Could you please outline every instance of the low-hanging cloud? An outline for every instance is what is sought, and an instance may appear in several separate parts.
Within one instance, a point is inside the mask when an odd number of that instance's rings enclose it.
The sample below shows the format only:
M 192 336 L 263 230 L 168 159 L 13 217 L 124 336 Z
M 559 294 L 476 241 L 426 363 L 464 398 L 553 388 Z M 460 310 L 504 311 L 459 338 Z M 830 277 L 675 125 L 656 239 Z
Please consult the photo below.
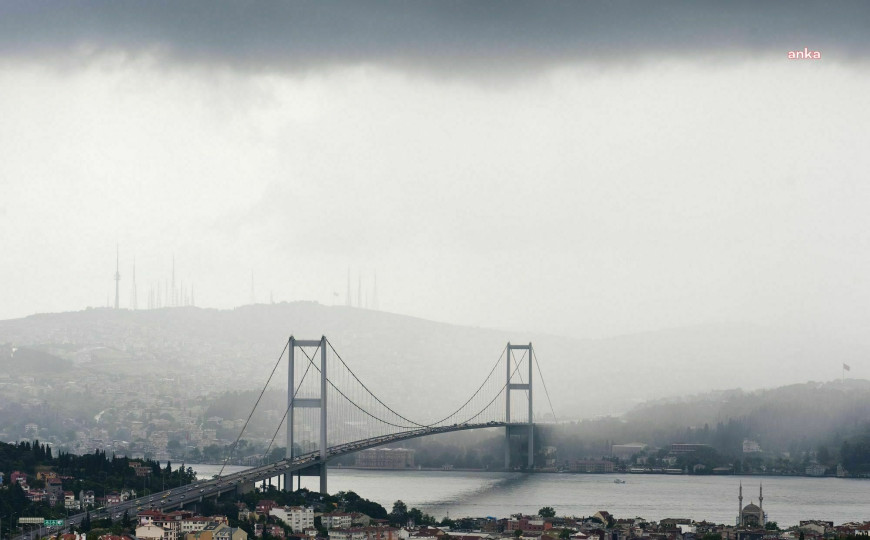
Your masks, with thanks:
M 849 62 L 863 59 L 870 44 L 870 3 L 854 1 L 827 3 L 804 1 L 787 3 L 746 1 L 593 2 L 517 0 L 456 0 L 434 1 L 366 0 L 221 1 L 213 2 L 51 0 L 4 2 L 0 8 L 0 57 L 37 61 L 90 59 L 104 54 L 155 55 L 160 61 L 258 71 L 299 72 L 352 64 L 371 64 L 435 74 L 478 74 L 521 73 L 573 62 L 633 62 L 664 57 L 740 61 L 752 56 L 785 57 L 789 50 L 808 48 L 821 51 L 823 58 Z

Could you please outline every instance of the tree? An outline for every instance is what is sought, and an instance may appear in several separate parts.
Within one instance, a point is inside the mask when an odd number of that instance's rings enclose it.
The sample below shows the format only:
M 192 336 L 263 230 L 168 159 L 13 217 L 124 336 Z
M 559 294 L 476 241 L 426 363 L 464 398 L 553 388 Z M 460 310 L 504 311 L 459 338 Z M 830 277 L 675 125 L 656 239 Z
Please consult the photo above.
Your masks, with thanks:
M 394 504 L 391 512 L 389 518 L 392 523 L 399 524 L 403 524 L 406 520 L 407 513 L 408 511 L 407 506 L 402 500 L 397 500 Z
M 515 538 L 519 538 L 522 536 L 523 532 L 521 529 L 517 529 L 513 532 Z
M 81 528 L 82 532 L 89 532 L 91 528 L 91 519 L 89 510 L 88 510 L 85 517 L 82 521 L 81 524 Z
M 326 528 L 322 524 L 322 519 L 319 515 L 314 518 L 314 525 L 318 532 L 318 536 L 323 537 L 323 538 L 328 537 L 328 532 Z
M 544 518 L 551 518 L 555 516 L 555 510 L 551 507 L 547 506 L 542 508 L 538 511 L 538 515 Z
M 560 532 L 558 537 L 562 540 L 567 540 L 569 539 L 571 535 L 571 531 L 569 529 L 563 528 Z
M 777 531 L 779 530 L 778 523 L 774 521 L 770 521 L 765 524 L 765 528 L 766 530 Z

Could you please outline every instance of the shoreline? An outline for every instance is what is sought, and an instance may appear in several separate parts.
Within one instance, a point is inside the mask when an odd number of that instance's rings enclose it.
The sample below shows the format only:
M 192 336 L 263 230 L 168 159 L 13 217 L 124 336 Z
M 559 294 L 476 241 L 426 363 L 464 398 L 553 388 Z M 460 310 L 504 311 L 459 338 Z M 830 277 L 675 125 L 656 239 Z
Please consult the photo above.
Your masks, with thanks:
M 709 477 L 764 477 L 816 478 L 820 479 L 833 478 L 848 480 L 868 480 L 868 478 L 855 476 L 839 477 L 835 475 L 815 476 L 809 476 L 801 474 L 747 473 L 703 474 L 688 474 L 660 471 L 610 472 L 596 473 L 547 470 L 507 470 L 476 468 L 453 468 L 447 469 L 439 467 L 391 468 L 376 468 L 351 466 L 329 465 L 328 470 L 370 471 L 375 472 L 442 472 L 446 473 L 457 472 L 482 473 L 514 473 L 537 474 L 555 474 L 564 475 L 628 477 L 633 476 L 683 476 L 704 478 Z M 199 463 L 186 465 L 209 466 L 222 466 L 222 463 Z M 234 467 L 253 467 L 248 465 L 230 465 Z

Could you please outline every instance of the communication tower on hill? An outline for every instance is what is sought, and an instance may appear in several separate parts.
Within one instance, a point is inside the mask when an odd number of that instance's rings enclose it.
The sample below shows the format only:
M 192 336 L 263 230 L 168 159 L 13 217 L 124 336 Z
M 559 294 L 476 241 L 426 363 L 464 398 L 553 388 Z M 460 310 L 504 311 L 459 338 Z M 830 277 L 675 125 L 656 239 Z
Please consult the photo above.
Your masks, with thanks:
M 119 309 L 119 283 L 121 277 L 119 271 L 119 248 L 116 244 L 116 272 L 114 278 L 116 283 L 115 286 L 115 294 L 114 309 Z
M 138 306 L 136 278 L 136 267 L 135 258 L 134 258 L 132 274 L 132 282 L 130 302 L 130 308 L 133 310 L 137 310 Z

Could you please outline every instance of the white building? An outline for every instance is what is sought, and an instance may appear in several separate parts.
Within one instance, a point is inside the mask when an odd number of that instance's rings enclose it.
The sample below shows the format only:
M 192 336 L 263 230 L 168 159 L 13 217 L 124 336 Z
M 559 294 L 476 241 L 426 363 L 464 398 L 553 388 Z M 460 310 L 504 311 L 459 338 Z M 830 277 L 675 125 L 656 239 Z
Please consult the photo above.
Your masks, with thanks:
M 64 505 L 67 510 L 79 510 L 80 506 L 79 502 L 75 497 L 74 492 L 70 491 L 64 491 Z
M 84 508 L 95 505 L 95 496 L 93 491 L 89 490 L 81 490 L 79 494 L 79 500 L 82 507 Z
M 312 507 L 302 507 L 296 506 L 292 507 L 274 508 L 270 511 L 270 515 L 280 520 L 290 527 L 294 533 L 300 533 L 307 528 L 314 527 L 314 512 Z M 325 524 L 325 516 L 322 520 L 325 528 L 331 528 Z
M 743 441 L 743 454 L 752 453 L 758 453 L 762 452 L 760 445 L 755 441 L 747 439 Z
M 817 463 L 810 463 L 806 468 L 804 473 L 808 476 L 824 476 L 826 469 L 824 466 Z
M 329 540 L 367 540 L 367 534 L 365 530 L 361 528 L 347 529 L 334 528 L 329 530 Z
M 140 540 L 163 540 L 167 532 L 164 528 L 153 524 L 141 525 L 136 528 L 135 535 Z
M 634 442 L 636 443 L 618 444 L 611 445 L 611 456 L 623 460 L 628 460 L 633 456 L 648 448 L 648 445 L 642 443 Z
M 182 519 L 180 526 L 180 531 L 183 537 L 187 535 L 187 534 L 204 530 L 207 525 L 211 522 L 216 521 L 215 519 L 201 516 L 197 516 L 184 519 Z
M 321 516 L 321 525 L 328 530 L 335 528 L 348 529 L 352 526 L 352 517 L 350 513 L 334 512 L 330 513 L 326 513 Z

